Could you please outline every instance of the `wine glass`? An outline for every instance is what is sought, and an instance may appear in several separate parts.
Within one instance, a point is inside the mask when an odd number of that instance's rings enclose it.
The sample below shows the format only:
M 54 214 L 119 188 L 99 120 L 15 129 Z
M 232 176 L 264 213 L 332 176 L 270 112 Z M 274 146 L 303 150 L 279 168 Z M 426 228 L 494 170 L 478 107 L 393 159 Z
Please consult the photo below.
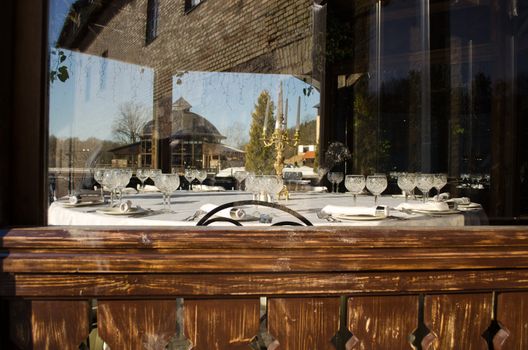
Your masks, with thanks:
M 130 181 L 130 179 L 132 176 L 132 170 L 130 169 L 120 169 L 116 171 L 116 190 L 118 194 L 119 205 L 122 201 L 123 191 Z
M 319 167 L 317 170 L 317 174 L 319 183 L 319 185 L 323 177 L 327 174 L 328 170 L 327 168 L 323 167 Z
M 345 186 L 347 190 L 353 194 L 354 202 L 354 207 L 356 204 L 356 196 L 362 192 L 365 186 L 365 177 L 362 175 L 346 175 L 345 180 Z
M 409 193 L 413 193 L 412 192 L 416 186 L 416 174 L 412 173 L 403 173 L 398 176 L 398 178 L 397 183 L 400 189 L 401 189 L 405 196 L 405 202 L 407 202 Z
M 272 181 L 272 189 L 271 191 L 272 199 L 274 199 L 274 201 L 278 201 L 278 195 L 283 188 L 284 187 L 283 180 L 280 176 L 276 175 L 272 175 L 272 176 L 274 179 L 274 181 Z
M 163 197 L 163 212 L 172 212 L 171 207 L 171 201 L 170 197 L 173 192 L 177 190 L 180 184 L 180 179 L 178 174 L 163 174 L 163 173 L 156 177 L 155 183 L 162 193 Z
M 106 169 L 102 168 L 96 168 L 94 171 L 94 180 L 100 185 L 101 197 L 104 202 L 103 182 L 104 176 Z
M 249 173 L 246 171 L 235 171 L 233 175 L 235 178 L 238 184 L 238 189 L 240 190 L 242 186 L 242 182 L 246 179 Z
M 203 184 L 202 186 L 203 181 L 207 178 L 207 171 L 203 169 L 199 170 L 196 170 L 195 173 L 196 178 L 200 183 L 200 189 L 203 190 Z
M 388 183 L 387 182 L 387 177 L 384 175 L 377 174 L 375 175 L 371 175 L 367 176 L 366 181 L 366 187 L 374 196 L 374 202 L 376 206 L 378 202 L 378 197 L 386 188 Z
M 328 180 L 331 184 L 330 193 L 332 193 L 334 189 L 334 177 L 332 172 L 328 172 L 326 175 L 326 176 Z
M 440 200 L 440 192 L 443 187 L 447 184 L 447 174 L 440 173 L 432 175 L 434 179 L 433 183 L 433 187 L 437 190 L 437 199 Z
M 102 182 L 102 185 L 108 188 L 110 192 L 110 201 L 109 206 L 113 208 L 114 202 L 114 200 L 115 190 L 117 186 L 117 172 L 113 169 L 108 169 L 104 174 Z
M 338 193 L 339 191 L 339 184 L 343 181 L 344 177 L 344 173 L 342 172 L 335 172 L 334 175 L 334 180 L 336 184 L 335 192 Z
M 192 182 L 196 177 L 196 171 L 193 169 L 187 168 L 189 169 L 185 169 L 184 178 L 188 181 L 189 185 L 189 190 L 192 190 Z
M 431 174 L 425 174 L 421 173 L 416 176 L 416 186 L 423 194 L 423 203 L 427 200 L 429 192 L 433 187 L 434 185 L 434 176 Z
M 149 178 L 150 176 L 151 180 L 155 181 L 156 178 L 162 173 L 161 169 L 150 169 L 149 174 Z
M 144 183 L 149 177 L 150 175 L 150 169 L 142 168 L 140 168 L 136 170 L 136 177 L 140 180 L 141 184 L 140 189 L 144 189 L 145 186 Z

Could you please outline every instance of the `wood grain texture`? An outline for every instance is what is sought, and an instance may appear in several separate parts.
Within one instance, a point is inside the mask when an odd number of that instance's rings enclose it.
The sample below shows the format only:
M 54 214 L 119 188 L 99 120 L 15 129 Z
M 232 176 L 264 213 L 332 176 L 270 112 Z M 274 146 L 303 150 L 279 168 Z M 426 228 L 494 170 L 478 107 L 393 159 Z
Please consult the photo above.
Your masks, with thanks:
M 528 270 L 497 271 L 493 270 L 464 270 L 462 271 L 425 271 L 330 273 L 285 273 L 223 274 L 66 274 L 17 274 L 10 278 L 0 279 L 0 296 L 43 297 L 111 297 L 220 296 L 301 295 L 305 294 L 316 295 L 343 295 L 373 293 L 402 293 L 480 291 L 495 289 L 528 289 Z
M 256 248 L 265 249 L 288 248 L 304 249 L 309 248 L 339 248 L 345 245 L 360 248 L 384 248 L 467 247 L 471 248 L 506 246 L 528 247 L 528 228 L 511 226 L 505 227 L 496 226 L 449 228 L 343 227 L 297 227 L 293 229 L 285 227 L 248 228 L 188 227 L 173 228 L 147 227 L 140 228 L 90 227 L 53 227 L 37 227 L 0 230 L 0 236 L 4 236 L 0 244 L 0 248 L 29 248 L 43 249 L 53 247 L 57 249 L 71 248 L 88 249 L 114 248 L 120 250 L 131 248 L 142 249 L 148 248 L 165 249 L 233 249 Z
M 278 349 L 283 350 L 304 350 L 308 349 L 327 350 L 335 350 L 335 346 L 331 343 L 333 336 L 339 331 L 339 298 L 270 298 L 268 301 L 268 328 L 269 332 L 280 344 Z
M 252 299 L 231 299 L 209 300 L 194 300 L 186 299 L 184 303 L 184 313 L 185 321 L 184 325 L 186 337 L 193 343 L 193 350 L 221 350 L 226 349 L 241 350 L 245 350 L 249 349 L 249 344 L 252 338 L 258 334 L 259 328 L 259 298 Z
M 489 350 L 486 342 L 482 335 L 491 324 L 492 314 L 492 293 L 483 293 L 481 294 L 464 294 L 430 295 L 425 297 L 424 308 L 424 322 L 431 332 L 435 337 L 432 341 L 429 347 L 424 347 L 424 350 L 458 349 L 471 350 Z
M 98 300 L 98 329 L 100 337 L 109 345 L 112 350 L 125 349 L 157 350 L 164 349 L 167 344 L 176 333 L 176 300 Z
M 0 257 L 2 261 L 2 271 L 10 273 L 149 273 L 213 273 L 303 272 L 397 270 L 401 271 L 422 270 L 489 269 L 528 268 L 528 232 L 521 228 L 452 230 L 438 229 L 350 228 L 270 229 L 265 231 L 228 229 L 206 231 L 193 228 L 185 229 L 132 229 L 122 230 L 75 228 L 41 228 L 35 229 L 16 229 L 4 231 L 5 235 L 0 242 Z
M 528 348 L 528 295 L 527 291 L 522 293 L 500 293 L 497 298 L 497 319 L 507 334 L 507 336 L 504 340 L 503 344 L 496 344 L 503 346 L 499 347 L 497 345 L 495 350 L 503 350 L 526 349 Z
M 60 349 L 77 349 L 81 343 L 89 334 L 88 301 L 57 300 L 37 301 L 12 301 L 10 304 L 10 311 L 11 339 L 16 346 L 21 349 L 49 350 Z
M 356 249 L 352 244 L 348 249 L 344 246 L 339 249 L 309 249 L 243 250 L 179 250 L 168 252 L 146 250 L 139 252 L 124 250 L 120 252 L 108 251 L 63 252 L 59 250 L 50 250 L 46 252 L 31 251 L 25 252 L 14 251 L 4 255 L 2 271 L 12 273 L 30 272 L 35 273 L 172 273 L 243 272 L 251 273 L 262 272 L 297 272 L 392 270 L 414 270 L 492 268 L 528 268 L 528 249 L 509 247 L 463 249 L 459 248 L 405 249 L 401 248 L 389 249 Z
M 88 337 L 89 331 L 89 305 L 87 301 L 56 300 L 54 301 L 32 301 L 31 305 L 32 317 L 32 327 L 33 349 L 38 350 L 71 349 L 77 349 L 81 343 Z
M 350 349 L 367 350 L 385 349 L 400 350 L 412 350 L 410 343 L 410 336 L 417 327 L 418 323 L 418 296 L 364 296 L 359 297 L 353 297 L 348 299 L 348 328 L 357 339 L 357 343 Z

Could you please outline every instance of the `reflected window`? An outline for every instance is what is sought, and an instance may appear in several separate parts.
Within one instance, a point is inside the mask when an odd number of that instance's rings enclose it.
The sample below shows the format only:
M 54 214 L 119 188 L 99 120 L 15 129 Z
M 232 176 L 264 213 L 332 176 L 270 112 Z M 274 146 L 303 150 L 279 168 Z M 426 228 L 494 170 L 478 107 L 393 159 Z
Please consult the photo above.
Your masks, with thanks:
M 228 7 L 221 1 L 210 1 L 194 16 L 185 14 L 204 1 L 185 1 L 183 11 L 178 0 L 99 1 L 51 0 L 50 17 L 50 172 L 58 198 L 80 188 L 88 190 L 97 183 L 91 176 L 95 168 L 146 168 L 181 174 L 182 191 L 191 191 L 193 181 L 220 191 L 244 190 L 243 172 L 284 177 L 284 171 L 302 175 L 286 190 L 302 193 L 311 205 L 299 208 L 313 215 L 326 203 L 354 206 L 351 192 L 356 193 L 358 207 L 373 208 L 376 190 L 371 183 L 352 191 L 346 175 L 385 175 L 379 204 L 395 209 L 407 198 L 426 207 L 466 200 L 472 210 L 445 209 L 446 219 L 426 218 L 425 222 L 379 221 L 378 225 L 437 224 L 468 225 L 474 223 L 510 223 L 528 216 L 528 153 L 524 151 L 528 139 L 527 106 L 528 8 L 520 2 L 506 3 L 494 1 L 447 0 L 333 1 L 294 0 L 286 2 L 245 1 Z M 410 174 L 442 174 L 445 184 L 404 189 L 398 181 Z M 156 45 L 145 45 L 145 28 L 147 44 L 156 37 Z M 161 10 L 164 30 L 158 28 Z M 201 180 L 192 177 L 193 171 L 199 171 Z M 186 204 L 195 200 L 181 200 L 183 211 Z M 289 205 L 295 206 L 295 195 Z
M 185 0 L 185 11 L 187 12 L 193 9 L 201 3 L 205 1 L 206 0 Z
M 157 37 L 158 33 L 159 9 L 159 0 L 148 0 L 147 9 L 146 35 L 146 43 L 148 44 L 154 40 Z

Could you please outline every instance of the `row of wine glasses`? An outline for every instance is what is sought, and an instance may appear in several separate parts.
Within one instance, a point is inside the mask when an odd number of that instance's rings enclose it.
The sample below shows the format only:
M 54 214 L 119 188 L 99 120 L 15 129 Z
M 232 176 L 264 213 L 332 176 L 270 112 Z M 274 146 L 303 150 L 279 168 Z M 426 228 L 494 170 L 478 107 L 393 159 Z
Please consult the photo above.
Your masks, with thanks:
M 280 192 L 283 187 L 283 182 L 282 178 L 276 175 L 256 175 L 249 172 L 245 180 L 245 186 L 246 191 L 251 192 L 254 200 L 260 200 L 273 202 L 276 201 L 276 195 Z
M 423 194 L 422 199 L 424 203 L 428 198 L 430 190 L 435 188 L 439 196 L 441 190 L 447 183 L 447 174 L 439 173 L 440 174 L 412 173 L 403 173 L 398 175 L 398 179 L 397 182 L 399 187 L 403 192 L 405 196 L 405 201 L 407 201 L 409 194 L 413 192 L 414 188 L 418 188 Z
M 198 169 L 187 168 L 184 172 L 184 177 L 187 181 L 189 184 L 189 190 L 192 190 L 192 182 L 196 179 L 199 181 L 200 185 L 200 189 L 202 189 L 202 186 L 203 182 L 207 177 L 207 171 L 203 169 Z
M 160 169 L 140 168 L 139 167 L 136 171 L 136 177 L 140 180 L 141 184 L 141 189 L 145 189 L 145 184 L 144 184 L 147 179 L 150 178 L 154 181 L 154 179 L 162 173 Z
M 374 201 L 376 205 L 378 201 L 378 197 L 387 187 L 387 177 L 382 174 L 376 174 L 374 175 L 370 175 L 366 177 L 362 175 L 347 175 L 345 178 L 345 186 L 349 192 L 353 193 L 354 201 L 354 205 L 356 205 L 356 196 L 364 191 L 365 186 L 368 191 L 374 195 Z
M 110 191 L 110 207 L 114 206 L 114 200 L 117 199 L 120 203 L 122 199 L 122 194 L 123 190 L 128 184 L 133 174 L 132 169 L 98 168 L 94 170 L 94 178 L 100 185 L 101 193 L 101 197 L 104 198 L 103 187 L 107 187 Z
M 343 181 L 344 175 L 342 172 L 328 172 L 327 175 L 327 179 L 332 183 L 332 187 L 331 192 L 337 193 L 337 186 Z

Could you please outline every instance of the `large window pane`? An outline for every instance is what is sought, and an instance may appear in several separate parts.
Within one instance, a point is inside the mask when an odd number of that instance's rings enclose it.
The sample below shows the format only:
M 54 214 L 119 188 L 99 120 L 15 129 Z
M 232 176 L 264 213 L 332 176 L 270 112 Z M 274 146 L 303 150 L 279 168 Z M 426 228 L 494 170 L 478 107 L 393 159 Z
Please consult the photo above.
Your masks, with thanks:
M 353 211 L 376 210 L 368 188 L 358 194 L 356 205 L 344 180 L 332 185 L 330 173 L 367 175 L 384 174 L 388 183 L 377 204 L 386 207 L 392 220 L 376 218 L 370 224 L 418 225 L 443 224 L 435 215 L 444 214 L 456 225 L 518 222 L 528 212 L 528 157 L 525 148 L 527 129 L 525 115 L 528 9 L 520 2 L 458 0 L 328 1 L 298 0 L 285 2 L 223 1 L 132 0 L 114 1 L 52 0 L 50 4 L 50 140 L 49 145 L 50 203 L 64 201 L 83 193 L 99 194 L 100 183 L 95 178 L 95 169 L 130 169 L 131 177 L 125 197 L 137 205 L 150 206 L 160 193 L 144 193 L 145 188 L 158 189 L 154 179 L 137 177 L 144 168 L 180 175 L 180 189 L 172 199 L 177 211 L 196 211 L 205 203 L 245 199 L 277 200 L 278 187 L 268 195 L 246 193 L 240 171 L 264 175 L 279 174 L 291 199 L 278 202 L 309 216 L 319 224 L 357 225 L 359 220 L 329 220 L 319 212 L 327 204 L 343 206 Z M 446 174 L 447 178 L 440 201 L 423 201 L 421 190 L 406 191 L 412 203 L 447 212 L 424 215 L 396 210 L 406 199 L 396 181 L 405 174 Z M 479 204 L 463 212 L 455 211 L 452 199 Z M 184 174 L 203 171 L 202 179 L 191 181 Z M 205 190 L 222 192 L 222 196 L 203 196 Z M 166 213 L 158 218 L 168 221 L 171 216 Z M 178 216 L 171 224 L 183 223 Z

